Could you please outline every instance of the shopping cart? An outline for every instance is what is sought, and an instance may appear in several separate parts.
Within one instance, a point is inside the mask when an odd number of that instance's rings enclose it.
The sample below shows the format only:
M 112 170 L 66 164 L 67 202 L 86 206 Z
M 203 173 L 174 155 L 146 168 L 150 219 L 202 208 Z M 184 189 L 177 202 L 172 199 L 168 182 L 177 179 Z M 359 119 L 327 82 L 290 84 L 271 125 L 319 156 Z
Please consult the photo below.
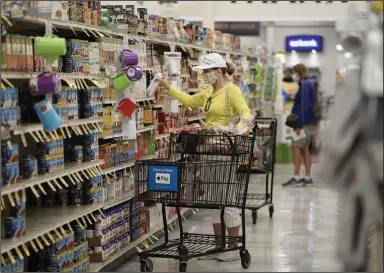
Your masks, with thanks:
M 226 230 L 224 226 L 224 212 L 226 207 L 239 208 L 244 213 L 249 177 L 250 164 L 255 137 L 202 134 L 172 134 L 170 144 L 171 153 L 180 155 L 179 160 L 168 159 L 144 161 L 137 161 L 135 165 L 135 194 L 139 201 L 153 201 L 162 203 L 162 215 L 165 234 L 165 240 L 163 244 L 154 247 L 146 251 L 139 253 L 142 272 L 152 272 L 153 264 L 149 257 L 168 258 L 179 260 L 179 272 L 185 272 L 188 260 L 202 256 L 236 250 L 240 252 L 242 268 L 249 268 L 251 260 L 251 256 L 245 246 L 245 220 L 242 216 L 242 236 L 226 236 Z M 218 236 L 207 234 L 190 233 L 184 232 L 179 207 L 216 209 L 220 210 L 222 234 Z M 176 207 L 180 232 L 179 239 L 169 240 L 165 206 Z M 225 247 L 229 244 L 237 246 L 229 248 Z
M 255 145 L 252 165 L 250 171 L 253 174 L 260 174 L 265 175 L 265 185 L 259 185 L 252 183 L 250 185 L 252 191 L 247 194 L 246 209 L 252 210 L 252 218 L 253 224 L 256 224 L 257 218 L 257 211 L 263 207 L 269 205 L 269 213 L 271 218 L 274 212 L 273 199 L 274 170 L 276 142 L 277 120 L 273 118 L 256 118 L 254 127 L 255 137 Z M 253 192 L 255 187 L 257 192 Z

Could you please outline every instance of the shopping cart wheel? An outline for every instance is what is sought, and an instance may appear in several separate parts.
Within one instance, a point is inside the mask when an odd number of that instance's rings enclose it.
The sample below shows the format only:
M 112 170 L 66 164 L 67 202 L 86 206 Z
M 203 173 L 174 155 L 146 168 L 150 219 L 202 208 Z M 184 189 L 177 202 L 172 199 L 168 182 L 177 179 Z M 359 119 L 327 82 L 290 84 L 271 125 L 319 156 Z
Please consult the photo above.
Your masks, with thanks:
M 180 261 L 179 266 L 179 272 L 186 272 L 187 268 L 187 262 L 184 262 Z
M 240 251 L 241 263 L 242 267 L 245 269 L 249 268 L 249 267 L 251 263 L 251 257 L 248 251 L 248 250 L 244 249 L 246 250 L 242 250 Z
M 273 216 L 274 211 L 274 207 L 275 206 L 271 205 L 269 207 L 269 213 L 271 219 Z
M 144 259 L 140 260 L 140 265 L 141 263 L 140 268 L 141 272 L 152 272 L 153 270 L 153 262 L 149 259 Z
M 257 220 L 257 210 L 253 210 L 252 213 L 252 219 L 254 226 L 256 224 Z

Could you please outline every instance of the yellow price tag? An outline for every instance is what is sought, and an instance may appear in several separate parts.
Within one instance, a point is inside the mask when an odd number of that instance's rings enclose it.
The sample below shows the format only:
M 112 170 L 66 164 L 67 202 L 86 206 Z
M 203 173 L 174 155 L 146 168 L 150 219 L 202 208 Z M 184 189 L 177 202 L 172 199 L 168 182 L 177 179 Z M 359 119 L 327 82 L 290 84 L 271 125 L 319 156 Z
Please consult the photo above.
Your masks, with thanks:
M 90 213 L 91 217 L 94 221 L 94 222 L 98 222 L 97 221 L 94 215 L 91 213 L 91 215 Z
M 14 257 L 11 252 L 12 251 L 7 251 L 8 256 L 11 261 L 12 265 L 13 264 L 16 262 Z
M 81 219 L 83 223 L 83 227 L 87 227 L 87 223 L 84 217 L 79 218 Z
M 42 235 L 41 237 L 43 241 L 46 245 L 47 246 L 51 245 L 50 244 L 46 238 L 45 235 Z
M 38 252 L 38 250 L 36 246 L 36 245 L 32 239 L 30 242 L 30 243 L 35 252 Z
M 64 238 L 62 236 L 55 228 L 54 231 L 58 238 L 61 240 Z
M 76 183 L 73 179 L 71 175 L 68 175 L 68 177 L 73 185 L 76 185 Z
M 48 238 L 50 239 L 52 243 L 55 243 L 55 240 L 51 233 L 47 233 Z
M 86 179 L 89 179 L 89 177 L 84 170 L 79 171 L 81 172 Z
M 18 191 L 17 192 L 16 190 L 15 195 L 16 204 L 20 205 L 20 200 L 21 202 L 20 197 Z
M 54 187 L 50 181 L 47 181 L 47 183 L 52 190 L 52 191 L 56 192 L 56 188 Z
M 15 249 L 17 254 L 20 259 L 24 259 L 24 257 L 21 252 L 19 248 L 17 246 Z
M 24 244 L 23 243 L 22 247 L 24 251 L 24 252 L 29 258 L 30 254 L 30 253 L 26 245 Z
M 37 244 L 41 251 L 42 250 L 44 249 L 44 248 L 40 240 L 38 239 L 40 238 L 35 238 L 35 240 Z
M 5 207 L 5 202 L 3 198 L 1 198 L 1 206 L 4 207 Z
M 56 179 L 53 180 L 53 181 L 55 184 L 59 189 L 63 189 L 61 185 L 60 185 Z
M 67 237 L 67 233 L 66 232 L 62 226 L 59 227 L 61 228 L 59 228 L 64 237 Z
M 38 184 L 38 186 L 41 191 L 44 195 L 48 195 L 47 194 L 45 190 L 41 184 Z
M 59 178 L 62 183 L 67 187 L 68 187 L 68 185 L 65 180 L 61 177 Z
M 85 216 L 85 217 L 89 223 L 91 226 L 92 224 L 92 222 L 88 215 Z
M 80 219 L 76 219 L 77 224 L 83 229 L 83 227 L 79 220 Z
M 40 196 L 35 188 L 32 186 L 31 189 L 34 194 L 36 198 L 39 198 Z
M 26 201 L 26 195 L 25 190 L 22 190 L 22 200 L 24 204 Z
M 5 267 L 6 265 L 6 264 L 5 260 L 3 256 L 0 256 L 1 258 L 1 262 Z
M 70 231 L 72 232 L 73 230 L 70 224 L 68 222 L 67 225 Z
M 8 197 L 12 207 L 16 206 L 15 205 L 14 199 L 13 198 L 11 194 L 12 193 L 8 193 Z
M 101 209 L 98 209 L 98 210 L 103 217 L 105 217 L 105 216 Z

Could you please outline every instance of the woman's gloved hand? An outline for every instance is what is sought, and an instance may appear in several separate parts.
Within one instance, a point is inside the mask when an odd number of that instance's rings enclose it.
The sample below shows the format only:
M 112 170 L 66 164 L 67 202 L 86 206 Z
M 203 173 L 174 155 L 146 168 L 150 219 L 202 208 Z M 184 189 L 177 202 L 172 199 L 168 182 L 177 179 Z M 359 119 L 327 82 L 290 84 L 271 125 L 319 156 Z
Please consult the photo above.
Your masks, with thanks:
M 170 88 L 171 87 L 168 81 L 166 80 L 168 79 L 159 79 L 159 86 L 163 87 L 165 90 L 166 91 L 168 91 Z

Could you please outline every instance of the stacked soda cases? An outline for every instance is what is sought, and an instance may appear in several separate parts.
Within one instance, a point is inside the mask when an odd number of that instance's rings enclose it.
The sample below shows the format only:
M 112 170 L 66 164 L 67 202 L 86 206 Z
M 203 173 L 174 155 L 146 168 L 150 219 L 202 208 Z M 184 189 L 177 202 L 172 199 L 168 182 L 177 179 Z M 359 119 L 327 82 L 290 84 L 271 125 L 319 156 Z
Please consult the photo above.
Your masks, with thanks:
M 112 208 L 105 210 L 103 214 L 94 215 L 97 221 L 92 228 L 87 230 L 87 239 L 89 246 L 89 258 L 91 262 L 103 262 L 107 260 L 118 251 L 128 246 L 130 242 L 130 202 L 126 202 Z
M 78 225 L 73 225 L 72 231 L 70 230 L 66 231 L 65 236 L 54 235 L 54 242 L 47 247 L 37 252 L 32 252 L 30 257 L 28 259 L 28 272 L 87 272 L 89 267 L 88 244 L 85 237 L 86 234 L 84 228 Z
M 98 160 L 100 156 L 99 153 L 99 132 L 94 131 L 86 135 L 80 136 L 73 135 L 72 138 L 68 138 L 64 140 L 65 161 L 69 162 L 88 162 Z
M 61 92 L 53 95 L 53 101 L 52 99 L 53 106 L 56 111 L 61 118 L 65 121 L 72 120 L 76 120 L 79 118 L 78 95 L 78 89 L 65 86 L 63 86 Z
M 12 202 L 7 202 L 5 209 L 1 213 L 1 219 L 3 224 L 2 233 L 2 238 L 18 238 L 23 237 L 26 233 L 26 211 L 25 196 L 25 192 L 19 192 Z
M 138 202 L 132 201 L 131 206 L 131 212 L 130 219 L 131 241 L 133 242 L 140 238 L 140 237 L 146 233 L 146 227 L 147 225 L 144 210 L 143 204 L 142 202 Z
M 78 105 L 80 113 L 79 114 L 81 118 L 101 118 L 103 115 L 103 105 L 102 92 L 101 88 L 93 87 L 89 87 L 87 88 L 78 90 Z

